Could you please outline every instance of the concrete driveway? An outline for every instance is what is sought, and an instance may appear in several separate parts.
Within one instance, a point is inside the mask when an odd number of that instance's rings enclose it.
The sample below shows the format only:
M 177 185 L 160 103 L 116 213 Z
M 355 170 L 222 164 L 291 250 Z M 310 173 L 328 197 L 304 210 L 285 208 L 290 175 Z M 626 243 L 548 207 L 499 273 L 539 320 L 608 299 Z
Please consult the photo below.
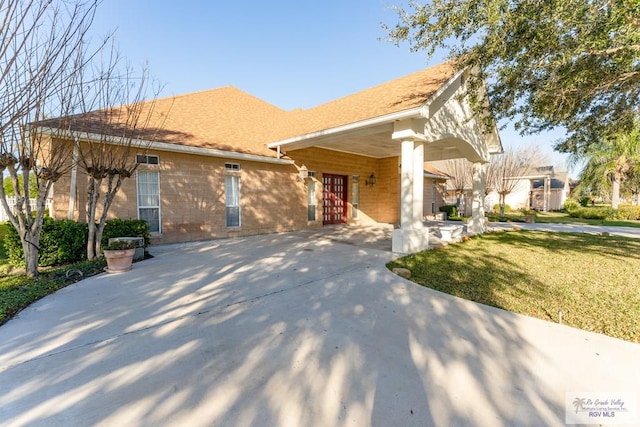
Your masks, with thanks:
M 0 426 L 83 426 L 87 425 L 170 426 L 518 426 L 565 425 L 565 392 L 637 392 L 640 381 L 640 345 L 494 309 L 426 289 L 391 274 L 383 264 L 393 256 L 390 252 L 297 233 L 288 233 L 155 248 L 155 258 L 135 265 L 132 271 L 119 275 L 100 275 L 61 290 L 24 310 L 17 318 L 0 327 Z

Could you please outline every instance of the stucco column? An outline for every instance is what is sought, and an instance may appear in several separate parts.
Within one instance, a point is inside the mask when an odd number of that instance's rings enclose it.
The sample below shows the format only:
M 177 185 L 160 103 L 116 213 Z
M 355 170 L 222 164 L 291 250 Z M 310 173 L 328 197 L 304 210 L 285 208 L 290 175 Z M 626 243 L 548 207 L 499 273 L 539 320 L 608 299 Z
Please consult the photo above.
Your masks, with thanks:
M 424 143 L 415 141 L 411 139 L 402 139 L 401 144 L 401 160 L 400 221 L 400 229 L 394 230 L 392 238 L 392 251 L 400 253 L 411 253 L 426 249 L 428 245 L 428 231 L 423 224 L 423 211 L 424 161 Z
M 413 222 L 413 198 L 414 194 L 413 190 L 414 180 L 414 174 L 413 170 L 414 166 L 413 156 L 414 144 L 413 140 L 405 140 L 401 142 L 401 190 L 400 211 L 400 226 L 402 229 L 410 227 Z
M 414 142 L 413 157 L 413 193 L 412 228 L 421 229 L 423 228 L 424 209 L 424 142 Z
M 485 222 L 484 199 L 485 197 L 486 171 L 487 168 L 486 163 L 475 162 L 477 163 L 473 163 L 472 188 L 472 215 L 467 225 L 469 232 L 476 233 L 483 233 L 486 231 Z

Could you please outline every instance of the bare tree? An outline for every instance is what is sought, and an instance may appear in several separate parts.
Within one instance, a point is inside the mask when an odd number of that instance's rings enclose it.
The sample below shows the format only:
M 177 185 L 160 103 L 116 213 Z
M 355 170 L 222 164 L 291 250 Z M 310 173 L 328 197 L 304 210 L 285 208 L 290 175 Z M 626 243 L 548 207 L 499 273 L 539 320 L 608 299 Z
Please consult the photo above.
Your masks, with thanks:
M 16 200 L 15 210 L 10 209 L 3 185 L 0 185 L 0 202 L 9 216 L 9 220 L 21 237 L 27 275 L 34 276 L 38 274 L 38 246 L 47 197 L 52 186 L 69 167 L 69 150 L 62 147 L 54 147 L 49 136 L 29 124 L 50 117 L 63 117 L 69 114 L 72 103 L 60 99 L 70 100 L 74 88 L 74 75 L 86 63 L 83 54 L 86 34 L 93 20 L 98 1 L 0 0 L 0 174 L 1 184 L 7 179 L 12 183 Z M 37 179 L 37 204 L 34 212 L 29 203 L 30 185 L 29 176 L 32 171 Z M 62 121 L 57 127 L 64 128 Z
M 88 175 L 87 200 L 86 208 L 88 227 L 87 258 L 94 259 L 100 255 L 101 241 L 109 210 L 116 195 L 125 179 L 132 177 L 137 167 L 136 154 L 146 153 L 149 147 L 166 120 L 167 112 L 156 113 L 155 106 L 160 87 L 151 85 L 149 78 L 149 71 L 145 65 L 137 74 L 132 67 L 124 63 L 113 46 L 92 77 L 81 83 L 84 89 L 80 103 L 83 113 L 73 118 L 74 124 L 75 148 L 78 155 L 78 165 Z M 150 100 L 145 100 L 149 89 L 153 92 Z
M 442 166 L 444 172 L 451 177 L 449 183 L 455 192 L 456 198 L 456 204 L 458 208 L 459 215 L 464 215 L 465 208 L 464 203 L 465 200 L 464 195 L 465 190 L 471 188 L 472 184 L 473 170 L 473 164 L 464 158 L 458 158 L 456 159 L 446 160 Z
M 493 156 L 489 167 L 492 171 L 487 178 L 487 187 L 497 192 L 499 196 L 500 215 L 504 217 L 506 200 L 507 195 L 513 192 L 521 178 L 531 173 L 534 168 L 534 161 L 539 160 L 536 149 L 521 149 L 517 151 L 508 148 L 504 153 Z

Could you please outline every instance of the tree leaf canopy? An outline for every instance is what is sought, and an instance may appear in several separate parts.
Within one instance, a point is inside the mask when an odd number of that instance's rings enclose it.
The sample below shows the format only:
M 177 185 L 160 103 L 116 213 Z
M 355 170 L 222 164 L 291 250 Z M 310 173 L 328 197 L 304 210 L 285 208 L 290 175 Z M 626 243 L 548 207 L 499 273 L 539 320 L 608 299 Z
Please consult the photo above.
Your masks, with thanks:
M 399 43 L 408 41 L 413 51 L 425 51 L 430 57 L 439 48 L 449 49 L 451 58 L 459 69 L 469 67 L 477 71 L 469 82 L 472 100 L 487 82 L 489 101 L 496 119 L 514 120 L 515 128 L 523 133 L 535 133 L 561 126 L 567 129 L 567 137 L 555 147 L 562 152 L 579 153 L 595 141 L 612 135 L 630 131 L 640 108 L 640 0 L 551 0 L 547 1 L 517 0 L 433 0 L 424 5 L 411 1 L 407 10 L 397 8 L 400 20 L 394 27 L 385 27 L 392 41 Z

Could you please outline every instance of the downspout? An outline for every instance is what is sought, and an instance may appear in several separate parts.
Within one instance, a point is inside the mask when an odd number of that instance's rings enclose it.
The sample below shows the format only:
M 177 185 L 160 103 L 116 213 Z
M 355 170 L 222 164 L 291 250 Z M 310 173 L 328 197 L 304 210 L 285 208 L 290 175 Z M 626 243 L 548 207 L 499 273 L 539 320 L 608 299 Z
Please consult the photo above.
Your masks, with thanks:
M 77 167 L 79 152 L 79 142 L 78 138 L 74 138 L 74 147 L 72 157 L 72 165 L 71 174 L 70 189 L 68 211 L 68 219 L 72 220 L 74 219 L 74 215 L 76 200 L 77 174 Z

